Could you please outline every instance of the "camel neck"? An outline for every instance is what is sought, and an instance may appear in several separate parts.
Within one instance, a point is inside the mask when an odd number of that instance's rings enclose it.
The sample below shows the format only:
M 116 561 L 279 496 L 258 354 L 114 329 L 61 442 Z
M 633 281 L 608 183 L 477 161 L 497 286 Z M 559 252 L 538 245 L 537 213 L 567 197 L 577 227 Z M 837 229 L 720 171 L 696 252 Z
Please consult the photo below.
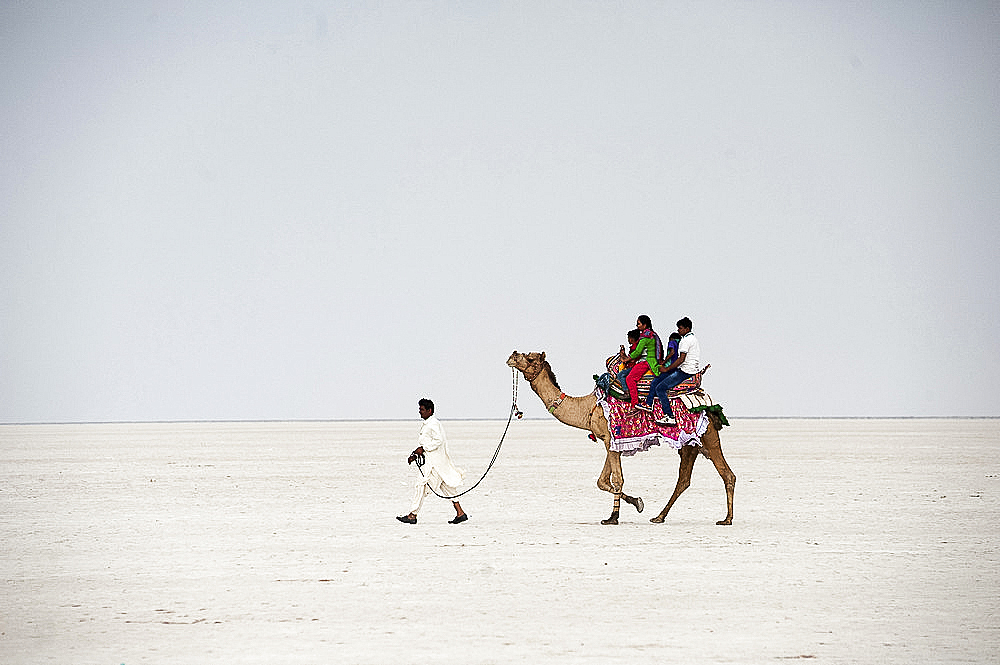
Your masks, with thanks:
M 534 392 L 547 404 L 560 396 L 562 392 L 551 380 L 548 370 L 545 368 L 532 380 L 529 383 Z

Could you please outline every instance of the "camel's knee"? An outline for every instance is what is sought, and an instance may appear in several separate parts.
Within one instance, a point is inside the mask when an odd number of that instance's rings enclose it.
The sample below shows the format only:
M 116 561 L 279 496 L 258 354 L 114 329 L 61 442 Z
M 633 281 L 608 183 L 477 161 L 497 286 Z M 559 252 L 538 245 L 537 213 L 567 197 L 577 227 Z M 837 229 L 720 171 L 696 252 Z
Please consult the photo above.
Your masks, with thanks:
M 604 491 L 611 491 L 611 486 L 612 470 L 609 464 L 606 464 L 597 480 L 597 487 Z
M 620 476 L 616 476 L 615 474 L 611 474 L 611 482 L 607 484 L 610 489 L 606 490 L 613 494 L 617 494 L 622 491 L 622 487 L 625 483 Z
M 597 484 L 598 488 L 602 490 L 613 494 L 617 494 L 622 492 L 622 486 L 621 482 L 614 484 L 612 480 L 612 482 L 603 481 L 599 480 Z
M 622 488 L 620 484 L 617 486 L 607 482 L 602 482 L 599 480 L 596 486 L 601 490 L 613 494 L 617 494 L 621 493 Z
M 614 493 L 620 492 L 624 481 L 620 475 L 613 473 L 609 473 L 607 474 L 603 474 L 597 479 L 597 487 L 603 491 Z

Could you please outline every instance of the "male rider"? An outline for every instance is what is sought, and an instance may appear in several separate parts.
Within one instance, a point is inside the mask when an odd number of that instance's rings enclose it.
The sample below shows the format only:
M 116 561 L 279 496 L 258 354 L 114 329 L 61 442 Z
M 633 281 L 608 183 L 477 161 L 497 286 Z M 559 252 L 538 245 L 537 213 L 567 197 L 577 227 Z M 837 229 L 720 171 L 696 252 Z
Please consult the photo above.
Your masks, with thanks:
M 700 371 L 700 347 L 697 339 L 692 332 L 692 322 L 687 316 L 677 321 L 677 332 L 681 335 L 676 359 L 664 369 L 664 377 L 659 380 L 656 389 L 656 395 L 659 399 L 664 413 L 663 418 L 654 422 L 659 425 L 668 426 L 676 425 L 668 394 L 670 390 Z

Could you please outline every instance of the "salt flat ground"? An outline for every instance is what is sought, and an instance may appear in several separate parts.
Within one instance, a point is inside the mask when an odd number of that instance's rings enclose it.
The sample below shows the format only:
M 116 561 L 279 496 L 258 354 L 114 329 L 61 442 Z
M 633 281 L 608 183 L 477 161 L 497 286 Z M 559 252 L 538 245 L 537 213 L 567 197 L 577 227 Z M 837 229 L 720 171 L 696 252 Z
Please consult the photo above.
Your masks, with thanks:
M 734 526 L 715 526 L 725 513 L 723 484 L 707 460 L 698 460 L 692 485 L 662 525 L 647 521 L 664 505 L 676 481 L 677 453 L 661 447 L 625 460 L 626 490 L 646 499 L 642 516 L 623 504 L 622 525 L 602 526 L 612 500 L 594 487 L 604 450 L 580 432 L 551 421 L 514 421 L 497 463 L 482 485 L 462 501 L 472 520 L 451 526 L 451 504 L 431 496 L 415 527 L 392 519 L 407 510 L 416 469 L 404 464 L 419 425 L 414 422 L 127 424 L 0 426 L 0 663 L 511 663 L 770 663 L 794 660 L 833 663 L 996 663 L 1000 644 L 1000 461 L 1000 420 L 736 420 L 722 435 L 726 455 L 738 478 Z M 453 456 L 474 480 L 485 469 L 506 422 L 445 421 Z

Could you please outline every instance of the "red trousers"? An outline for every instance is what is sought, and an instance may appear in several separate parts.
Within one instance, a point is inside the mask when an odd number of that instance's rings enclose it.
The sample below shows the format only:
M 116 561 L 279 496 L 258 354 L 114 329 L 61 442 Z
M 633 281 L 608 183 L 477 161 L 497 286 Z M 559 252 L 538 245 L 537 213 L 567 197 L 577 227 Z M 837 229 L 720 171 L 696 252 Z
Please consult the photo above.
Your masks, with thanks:
M 626 378 L 626 383 L 630 398 L 630 403 L 633 407 L 638 404 L 638 382 L 645 374 L 649 370 L 649 366 L 647 362 L 643 360 L 636 363 L 630 371 Z

